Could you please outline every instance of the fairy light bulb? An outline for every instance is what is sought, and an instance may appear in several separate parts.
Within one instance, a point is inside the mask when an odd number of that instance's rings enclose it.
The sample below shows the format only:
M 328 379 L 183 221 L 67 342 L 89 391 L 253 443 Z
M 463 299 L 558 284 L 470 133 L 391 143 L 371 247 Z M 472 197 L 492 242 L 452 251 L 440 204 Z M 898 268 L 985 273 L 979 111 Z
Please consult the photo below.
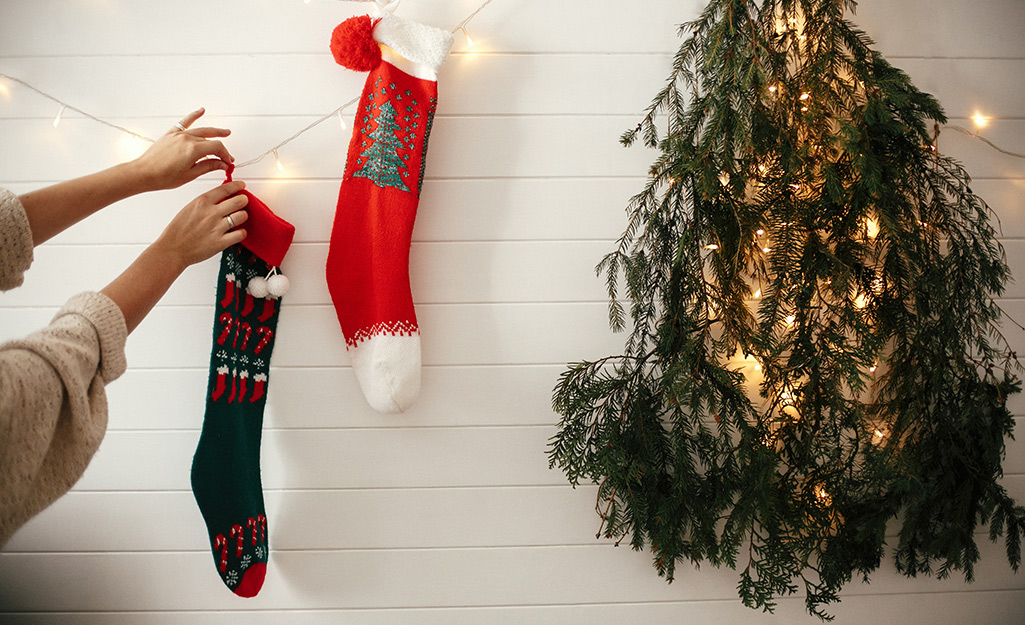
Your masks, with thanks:
M 342 130 L 346 130 L 347 128 L 341 109 L 338 112 L 339 125 Z
M 787 326 L 791 326 L 795 323 L 796 319 L 796 315 L 788 315 L 785 319 L 785 321 Z
M 56 128 L 58 127 L 62 119 L 63 114 L 66 109 L 66 105 L 62 105 L 60 109 L 56 115 L 53 121 L 53 127 Z
M 753 297 L 755 299 L 760 299 L 762 295 L 762 292 L 760 288 L 754 292 Z
M 831 497 L 826 489 L 820 485 L 815 488 L 815 495 L 818 500 L 823 504 L 827 506 L 831 504 Z
M 866 220 L 866 233 L 868 238 L 872 239 L 876 238 L 879 232 L 879 224 L 876 218 L 873 217 Z
M 801 101 L 805 101 L 809 99 L 811 94 L 807 93 L 802 93 L 799 98 Z
M 718 250 L 719 246 L 716 244 L 710 244 L 705 246 L 704 245 L 704 249 L 709 250 Z
M 8 98 L 10 94 L 10 90 L 5 80 L 0 79 L 0 94 Z
M 475 43 L 469 34 L 467 29 L 465 27 L 461 27 L 460 29 L 464 36 L 466 41 L 467 47 L 471 49 L 475 48 Z
M 764 235 L 765 231 L 763 229 L 758 229 L 756 232 L 757 237 L 758 236 L 760 236 Z
M 987 126 L 989 122 L 989 118 L 977 112 L 972 118 L 975 125 L 979 128 L 983 128 Z
M 768 87 L 768 91 L 771 93 L 776 93 L 777 91 L 777 87 L 778 86 L 772 85 Z
M 129 160 L 139 157 L 145 152 L 149 145 L 145 139 L 138 135 L 132 134 L 127 134 L 122 137 L 118 145 L 118 149 L 124 159 Z
M 277 149 L 273 150 L 273 155 L 275 159 L 277 169 L 279 172 L 283 172 L 284 168 L 279 156 Z

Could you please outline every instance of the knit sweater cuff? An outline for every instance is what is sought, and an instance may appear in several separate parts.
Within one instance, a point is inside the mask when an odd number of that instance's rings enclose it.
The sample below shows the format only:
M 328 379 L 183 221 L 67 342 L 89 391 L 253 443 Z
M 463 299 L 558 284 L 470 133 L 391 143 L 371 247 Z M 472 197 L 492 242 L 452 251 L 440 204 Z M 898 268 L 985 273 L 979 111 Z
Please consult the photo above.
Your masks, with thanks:
M 87 292 L 73 296 L 57 314 L 54 319 L 71 314 L 79 315 L 87 319 L 95 328 L 100 341 L 100 373 L 105 383 L 109 383 L 121 376 L 127 368 L 125 353 L 125 347 L 128 331 L 122 311 L 110 298 L 100 293 Z
M 16 195 L 5 189 L 0 189 L 0 291 L 6 291 L 20 286 L 24 278 L 24 272 L 31 266 L 33 258 L 33 241 L 31 229 L 25 210 Z

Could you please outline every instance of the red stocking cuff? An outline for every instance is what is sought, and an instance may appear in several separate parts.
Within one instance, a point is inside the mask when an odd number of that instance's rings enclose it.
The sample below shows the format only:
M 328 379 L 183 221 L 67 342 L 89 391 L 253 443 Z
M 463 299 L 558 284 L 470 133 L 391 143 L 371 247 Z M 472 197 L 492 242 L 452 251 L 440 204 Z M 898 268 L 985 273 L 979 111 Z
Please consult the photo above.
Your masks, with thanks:
M 240 192 L 248 198 L 248 203 L 245 209 L 248 215 L 248 219 L 244 225 L 247 235 L 241 244 L 272 266 L 280 266 L 294 238 L 295 227 L 277 215 L 263 202 L 248 191 L 244 190 Z M 232 182 L 233 164 L 228 166 L 226 182 Z

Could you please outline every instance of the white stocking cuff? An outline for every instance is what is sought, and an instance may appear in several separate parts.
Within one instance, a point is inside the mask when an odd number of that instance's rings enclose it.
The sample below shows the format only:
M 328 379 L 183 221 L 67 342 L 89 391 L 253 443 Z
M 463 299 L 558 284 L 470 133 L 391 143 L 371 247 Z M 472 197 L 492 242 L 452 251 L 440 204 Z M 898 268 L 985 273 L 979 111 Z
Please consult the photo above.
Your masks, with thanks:
M 420 67 L 410 72 L 408 67 L 399 67 L 415 76 L 434 80 L 441 66 L 447 57 L 453 44 L 453 36 L 450 32 L 398 17 L 392 14 L 387 14 L 375 25 L 373 33 L 374 39 L 379 43 L 386 46 L 406 60 Z

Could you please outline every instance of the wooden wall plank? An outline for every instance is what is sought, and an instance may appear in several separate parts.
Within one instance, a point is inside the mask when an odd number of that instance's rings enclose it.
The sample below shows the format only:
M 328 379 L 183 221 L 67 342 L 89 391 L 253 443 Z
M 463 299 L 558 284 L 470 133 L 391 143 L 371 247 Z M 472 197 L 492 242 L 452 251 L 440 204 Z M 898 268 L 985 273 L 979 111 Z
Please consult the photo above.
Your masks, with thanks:
M 521 548 L 272 552 L 266 582 L 260 595 L 246 602 L 245 609 L 361 609 L 500 606 L 523 605 L 526 597 L 531 605 L 597 604 L 616 596 L 618 602 L 735 600 L 736 571 L 681 567 L 672 586 L 652 573 L 648 554 L 604 546 Z M 222 587 L 209 552 L 74 554 L 0 554 L 0 604 L 10 611 L 210 610 L 238 606 L 238 599 Z M 847 590 L 851 593 L 862 593 L 882 586 L 892 593 L 1025 590 L 1022 580 L 1006 574 L 1007 562 L 1000 548 L 985 542 L 974 585 L 967 586 L 962 579 L 906 578 L 885 568 L 873 575 L 873 586 L 855 582 Z
M 191 625 L 211 623 L 222 625 L 276 625 L 285 620 L 294 625 L 335 625 L 342 620 L 348 625 L 392 625 L 396 623 L 415 623 L 419 625 L 518 625 L 617 625 L 624 622 L 653 623 L 749 623 L 753 625 L 818 625 L 821 621 L 804 613 L 802 598 L 781 599 L 774 613 L 758 612 L 744 607 L 735 599 L 696 602 L 620 603 L 603 602 L 584 605 L 508 606 L 481 608 L 386 609 L 277 611 L 273 610 L 246 611 L 90 613 L 21 613 L 7 616 L 11 625 Z M 1025 607 L 1025 591 L 967 591 L 889 595 L 845 593 L 842 603 L 831 610 L 839 623 L 857 623 L 863 625 L 890 625 L 897 619 L 907 625 L 963 625 L 963 614 L 969 614 L 980 623 L 1013 623 Z

